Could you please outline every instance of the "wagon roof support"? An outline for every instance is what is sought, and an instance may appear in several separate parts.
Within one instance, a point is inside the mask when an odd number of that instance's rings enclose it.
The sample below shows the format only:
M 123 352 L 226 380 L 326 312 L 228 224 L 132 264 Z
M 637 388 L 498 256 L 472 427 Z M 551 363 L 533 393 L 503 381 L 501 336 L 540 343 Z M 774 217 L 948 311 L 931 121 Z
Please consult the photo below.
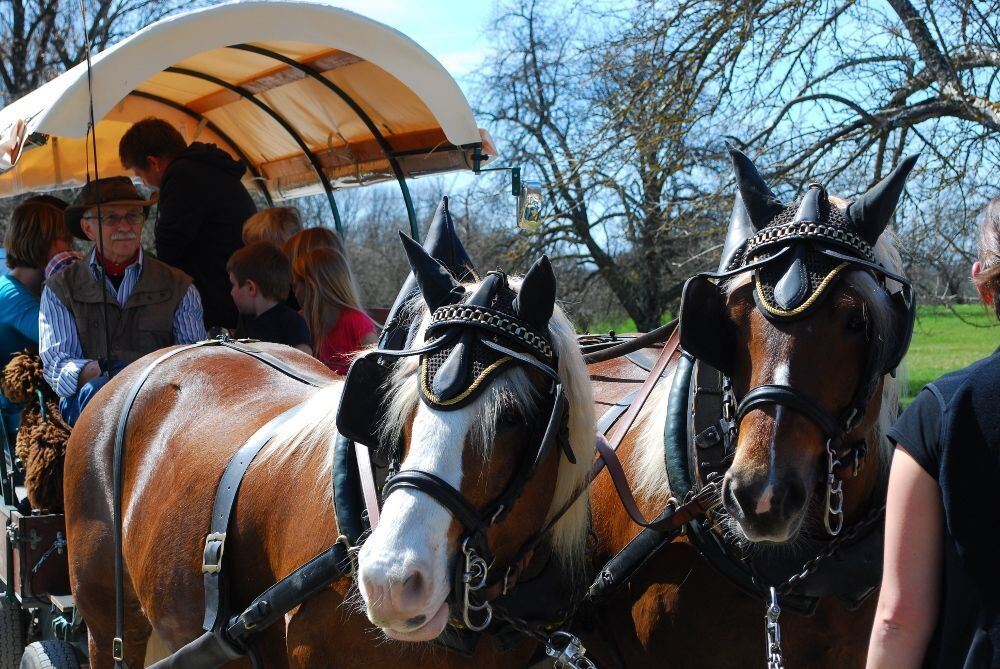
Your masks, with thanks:
M 320 162 L 299 134 L 284 117 L 244 88 L 210 74 L 191 69 L 172 66 L 163 71 L 204 80 L 227 89 L 237 94 L 260 109 L 283 128 L 296 143 L 310 162 L 320 180 L 329 202 L 338 234 L 343 234 L 341 217 L 334 198 L 332 185 Z
M 249 44 L 230 45 L 229 48 L 246 51 L 271 58 L 299 71 L 321 84 L 340 98 L 358 117 L 366 126 L 383 151 L 399 184 L 405 203 L 412 238 L 419 241 L 419 228 L 405 176 L 391 146 L 375 123 L 360 105 L 345 91 L 327 78 L 310 64 L 297 61 L 272 50 Z

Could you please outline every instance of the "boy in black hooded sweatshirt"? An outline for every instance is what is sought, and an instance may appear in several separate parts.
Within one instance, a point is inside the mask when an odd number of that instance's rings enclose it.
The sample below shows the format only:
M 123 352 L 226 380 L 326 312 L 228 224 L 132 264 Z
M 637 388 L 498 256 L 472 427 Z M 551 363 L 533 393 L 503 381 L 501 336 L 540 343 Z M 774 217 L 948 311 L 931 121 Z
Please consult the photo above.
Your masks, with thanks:
M 160 190 L 155 233 L 157 258 L 190 274 L 202 298 L 206 327 L 219 326 L 234 328 L 237 323 L 237 309 L 231 298 L 226 262 L 235 251 L 242 247 L 242 225 L 257 209 L 241 181 L 246 166 L 215 145 L 198 142 L 187 145 L 180 133 L 166 121 L 156 118 L 148 118 L 134 124 L 120 140 L 119 153 L 123 167 L 130 169 L 148 186 Z

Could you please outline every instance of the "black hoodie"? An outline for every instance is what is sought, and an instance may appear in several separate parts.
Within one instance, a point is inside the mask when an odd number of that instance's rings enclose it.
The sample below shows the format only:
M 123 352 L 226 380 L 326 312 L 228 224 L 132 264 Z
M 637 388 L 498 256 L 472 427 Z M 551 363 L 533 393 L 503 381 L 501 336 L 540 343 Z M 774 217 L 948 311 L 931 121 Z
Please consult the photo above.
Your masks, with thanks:
M 237 312 L 231 297 L 226 264 L 231 254 L 242 246 L 242 225 L 256 211 L 256 207 L 240 180 L 247 167 L 213 144 L 194 142 L 166 168 L 161 184 L 155 233 L 156 248 L 159 259 L 180 269 L 192 277 L 202 299 L 206 327 L 220 325 L 231 328 L 236 326 Z

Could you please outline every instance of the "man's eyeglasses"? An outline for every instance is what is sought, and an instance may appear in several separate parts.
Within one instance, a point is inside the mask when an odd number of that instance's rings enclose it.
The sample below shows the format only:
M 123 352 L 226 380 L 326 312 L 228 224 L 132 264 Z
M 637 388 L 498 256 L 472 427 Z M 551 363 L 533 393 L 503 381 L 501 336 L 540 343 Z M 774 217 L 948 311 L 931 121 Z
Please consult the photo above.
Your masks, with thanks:
M 144 217 L 141 213 L 135 212 L 131 212 L 123 215 L 111 214 L 103 214 L 101 217 L 104 225 L 116 226 L 124 223 L 131 226 L 135 226 L 144 222 Z M 85 219 L 94 221 L 98 220 L 98 216 L 86 216 Z

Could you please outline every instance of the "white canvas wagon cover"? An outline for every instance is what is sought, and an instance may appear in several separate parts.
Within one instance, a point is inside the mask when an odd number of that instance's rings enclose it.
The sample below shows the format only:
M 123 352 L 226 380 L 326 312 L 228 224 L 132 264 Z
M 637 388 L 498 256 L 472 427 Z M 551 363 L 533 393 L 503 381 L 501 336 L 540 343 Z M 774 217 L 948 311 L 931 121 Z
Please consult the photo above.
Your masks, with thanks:
M 247 185 L 276 200 L 383 180 L 472 168 L 478 152 L 491 157 L 495 152 L 486 133 L 477 127 L 468 102 L 449 72 L 423 48 L 398 31 L 351 12 L 315 2 L 253 1 L 219 5 L 165 18 L 93 57 L 93 87 L 99 175 L 125 175 L 118 158 L 118 140 L 134 121 L 151 116 L 166 118 L 190 141 L 214 142 L 248 164 Z M 0 111 L 0 196 L 82 185 L 93 171 L 93 155 L 86 139 L 89 111 L 87 68 L 84 62 Z

